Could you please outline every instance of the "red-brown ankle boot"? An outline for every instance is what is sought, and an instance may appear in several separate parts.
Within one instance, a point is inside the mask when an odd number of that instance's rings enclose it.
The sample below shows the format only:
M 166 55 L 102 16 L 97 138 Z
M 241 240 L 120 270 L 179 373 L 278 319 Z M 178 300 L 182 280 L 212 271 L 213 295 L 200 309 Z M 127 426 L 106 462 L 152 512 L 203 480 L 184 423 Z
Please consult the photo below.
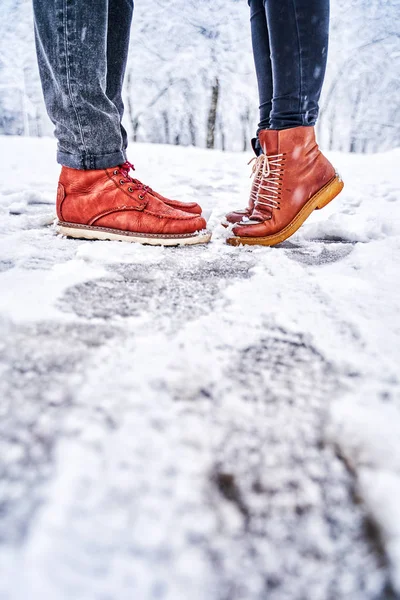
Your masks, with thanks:
M 181 211 L 166 204 L 150 192 L 148 188 L 130 178 L 126 169 L 123 165 L 112 169 L 90 170 L 85 171 L 62 167 L 58 188 L 57 197 L 58 232 L 64 235 L 77 238 L 117 240 L 158 245 L 189 245 L 209 242 L 211 235 L 206 229 L 206 221 L 198 215 Z
M 225 221 L 221 223 L 225 228 L 230 224 L 236 224 L 240 222 L 245 218 L 249 218 L 253 210 L 255 202 L 257 198 L 259 187 L 261 180 L 261 175 L 264 159 L 264 155 L 259 153 L 256 148 L 256 144 L 257 138 L 253 138 L 251 144 L 256 155 L 249 163 L 253 163 L 251 176 L 253 179 L 248 204 L 248 206 L 244 209 L 237 209 L 225 215 Z
M 185 202 L 176 200 L 172 200 L 165 197 L 158 193 L 148 186 L 143 184 L 138 179 L 131 178 L 131 180 L 137 184 L 142 186 L 160 200 L 171 207 L 188 213 L 202 215 L 202 208 L 198 203 L 194 202 Z M 120 167 L 129 172 L 132 168 L 133 172 L 135 169 L 133 164 L 127 161 Z
M 343 182 L 331 164 L 321 152 L 315 140 L 314 127 L 303 126 L 284 130 L 263 130 L 258 135 L 266 158 L 262 169 L 259 189 L 250 220 L 243 221 L 233 228 L 234 237 L 229 238 L 227 242 L 232 245 L 246 244 L 271 246 L 279 243 L 290 237 L 303 223 L 314 210 L 323 207 L 339 194 L 343 187 Z

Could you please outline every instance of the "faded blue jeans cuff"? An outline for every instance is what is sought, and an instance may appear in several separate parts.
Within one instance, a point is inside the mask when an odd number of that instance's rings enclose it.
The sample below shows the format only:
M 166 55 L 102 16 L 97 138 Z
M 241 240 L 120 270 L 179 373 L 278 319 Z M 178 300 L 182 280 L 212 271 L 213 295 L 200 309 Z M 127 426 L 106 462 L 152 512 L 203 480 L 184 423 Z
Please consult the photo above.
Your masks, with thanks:
M 121 150 L 110 154 L 97 154 L 99 155 L 85 153 L 77 154 L 71 154 L 58 149 L 57 154 L 57 162 L 62 165 L 71 168 L 81 170 L 101 169 L 110 168 L 123 164 L 127 159 L 125 151 Z

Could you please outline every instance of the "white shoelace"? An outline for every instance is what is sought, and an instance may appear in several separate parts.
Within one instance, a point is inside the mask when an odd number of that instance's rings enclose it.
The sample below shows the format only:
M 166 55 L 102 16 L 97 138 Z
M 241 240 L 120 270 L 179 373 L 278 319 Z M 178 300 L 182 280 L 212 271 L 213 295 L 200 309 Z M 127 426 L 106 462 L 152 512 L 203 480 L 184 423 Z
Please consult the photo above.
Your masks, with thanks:
M 249 178 L 254 177 L 254 181 L 251 190 L 250 197 L 254 204 L 256 203 L 258 195 L 259 188 L 261 183 L 262 173 L 266 157 L 263 153 L 258 156 L 251 159 L 248 164 L 253 163 L 252 167 L 252 171 Z
M 260 184 L 258 194 L 255 203 L 255 207 L 262 205 L 272 209 L 279 209 L 280 200 L 281 175 L 283 166 L 282 162 L 284 154 L 280 154 L 267 156 L 268 155 L 260 155 L 264 156 L 262 168 L 259 173 L 260 179 Z
M 249 166 L 253 162 L 250 178 L 255 177 L 251 188 L 250 195 L 250 200 L 254 206 L 257 200 L 260 184 L 261 184 L 262 170 L 265 159 L 265 154 L 260 154 L 260 155 L 251 159 L 248 163 Z M 246 213 L 248 209 L 236 209 L 235 213 L 236 212 L 241 213 Z M 242 218 L 247 219 L 247 216 Z

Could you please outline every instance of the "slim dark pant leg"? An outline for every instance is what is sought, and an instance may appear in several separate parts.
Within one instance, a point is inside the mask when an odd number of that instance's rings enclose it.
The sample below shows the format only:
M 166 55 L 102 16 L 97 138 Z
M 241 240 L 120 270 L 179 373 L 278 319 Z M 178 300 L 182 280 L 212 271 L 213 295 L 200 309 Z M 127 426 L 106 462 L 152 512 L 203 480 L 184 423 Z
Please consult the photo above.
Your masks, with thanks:
M 121 122 L 124 112 L 124 106 L 122 98 L 122 91 L 128 54 L 130 33 L 133 11 L 133 0 L 111 0 L 109 3 L 107 36 L 107 79 L 106 94 L 116 107 L 119 113 Z M 128 146 L 127 134 L 121 123 L 121 133 L 123 144 L 124 151 Z
M 258 84 L 260 116 L 259 130 L 270 128 L 270 115 L 272 108 L 273 86 L 268 28 L 264 4 L 264 0 L 248 0 L 250 8 L 250 13 L 251 33 L 255 67 Z
M 58 140 L 58 148 L 57 159 L 60 164 L 77 169 L 89 169 L 110 168 L 125 161 L 124 141 L 121 133 L 120 114 L 117 107 L 107 95 L 107 41 L 109 0 L 33 0 L 36 42 L 39 68 L 47 111 L 55 126 L 55 134 Z
M 326 68 L 329 28 L 329 0 L 264 0 L 268 26 L 273 78 L 273 95 L 270 128 L 275 129 L 284 129 L 298 126 L 315 125 L 318 116 L 320 96 Z

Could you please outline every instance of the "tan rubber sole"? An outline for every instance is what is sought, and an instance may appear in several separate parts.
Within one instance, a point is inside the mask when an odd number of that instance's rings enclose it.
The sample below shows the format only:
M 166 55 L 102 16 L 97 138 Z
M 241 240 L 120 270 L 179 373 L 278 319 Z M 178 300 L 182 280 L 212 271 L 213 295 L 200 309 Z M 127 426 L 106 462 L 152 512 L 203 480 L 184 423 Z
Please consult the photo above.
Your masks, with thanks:
M 293 235 L 301 226 L 314 210 L 323 208 L 337 196 L 342 191 L 344 184 L 339 175 L 337 175 L 331 180 L 313 196 L 309 200 L 291 222 L 281 231 L 272 235 L 263 237 L 247 237 L 235 236 L 227 239 L 226 242 L 230 245 L 234 246 L 245 245 L 256 245 L 273 246 L 284 241 Z
M 57 221 L 56 228 L 56 232 L 65 236 L 79 239 L 96 240 L 122 241 L 134 243 L 146 244 L 156 246 L 179 246 L 188 245 L 205 244 L 209 242 L 212 236 L 211 232 L 204 230 L 196 233 L 176 235 L 168 234 L 146 234 L 124 231 L 115 229 L 91 226 Z

